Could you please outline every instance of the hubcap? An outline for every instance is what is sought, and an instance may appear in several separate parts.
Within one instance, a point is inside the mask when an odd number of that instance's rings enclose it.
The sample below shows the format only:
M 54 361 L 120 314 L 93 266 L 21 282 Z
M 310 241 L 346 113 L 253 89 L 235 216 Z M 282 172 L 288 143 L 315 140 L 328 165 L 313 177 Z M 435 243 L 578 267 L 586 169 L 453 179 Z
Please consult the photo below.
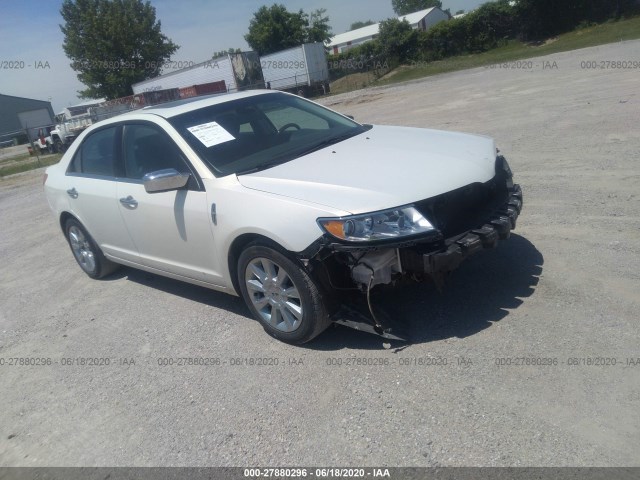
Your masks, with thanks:
M 290 276 L 281 266 L 266 258 L 255 258 L 247 265 L 245 273 L 245 282 L 252 304 L 264 321 L 281 332 L 292 332 L 298 328 L 303 318 L 302 304 L 298 290 Z
M 84 271 L 92 273 L 95 269 L 96 265 L 94 253 L 88 240 L 80 229 L 76 226 L 72 226 L 69 230 L 69 237 L 71 248 L 77 261 Z

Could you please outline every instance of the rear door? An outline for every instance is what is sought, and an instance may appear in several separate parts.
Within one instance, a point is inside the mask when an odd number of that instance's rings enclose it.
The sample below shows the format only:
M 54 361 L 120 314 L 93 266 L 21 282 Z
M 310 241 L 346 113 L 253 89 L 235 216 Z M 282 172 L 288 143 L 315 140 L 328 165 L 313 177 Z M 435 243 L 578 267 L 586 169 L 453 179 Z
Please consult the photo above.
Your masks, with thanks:
M 121 215 L 139 253 L 142 264 L 155 269 L 213 284 L 220 284 L 220 269 L 214 246 L 210 211 L 202 182 L 176 144 L 162 128 L 150 122 L 136 122 L 124 124 L 122 145 L 123 157 L 123 168 L 117 186 L 117 196 Z M 186 188 L 175 191 L 147 193 L 142 182 L 143 176 L 148 173 L 173 167 L 181 173 L 188 173 L 192 175 Z
M 120 136 L 120 126 L 109 126 L 94 131 L 84 139 L 76 151 L 65 175 L 66 190 L 71 211 L 85 227 L 105 254 L 135 262 L 138 262 L 138 254 L 126 228 L 119 210 L 119 204 L 116 198 L 117 183 L 115 174 Z

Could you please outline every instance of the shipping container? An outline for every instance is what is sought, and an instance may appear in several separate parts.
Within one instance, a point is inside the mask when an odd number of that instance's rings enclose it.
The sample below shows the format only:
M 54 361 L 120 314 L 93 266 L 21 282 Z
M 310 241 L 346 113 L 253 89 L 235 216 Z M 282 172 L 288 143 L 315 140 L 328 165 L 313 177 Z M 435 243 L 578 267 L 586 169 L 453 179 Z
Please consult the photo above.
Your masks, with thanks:
M 230 54 L 200 63 L 184 69 L 168 73 L 133 85 L 133 94 L 140 94 L 160 90 L 177 89 L 212 83 L 218 85 L 208 93 L 232 92 L 253 89 L 265 88 L 264 81 L 258 55 L 254 52 L 243 52 L 235 54 Z
M 313 93 L 328 93 L 329 77 L 325 48 L 322 43 L 309 43 L 261 57 L 260 62 L 267 88 L 289 91 L 307 96 Z
M 204 84 L 200 84 L 194 85 L 194 89 L 197 95 L 204 95 L 218 93 L 226 93 L 226 87 L 224 81 L 219 81 L 217 82 L 212 82 Z
M 191 86 L 187 87 L 183 87 L 179 88 L 179 94 L 181 99 L 186 98 L 197 96 L 197 92 L 196 91 L 195 86 Z

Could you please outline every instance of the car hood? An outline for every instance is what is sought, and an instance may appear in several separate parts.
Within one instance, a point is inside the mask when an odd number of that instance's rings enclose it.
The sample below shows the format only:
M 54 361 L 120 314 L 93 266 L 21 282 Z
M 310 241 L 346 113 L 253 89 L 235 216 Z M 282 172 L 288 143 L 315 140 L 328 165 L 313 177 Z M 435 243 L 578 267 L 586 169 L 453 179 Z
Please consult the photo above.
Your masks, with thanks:
M 493 141 L 490 137 L 443 131 L 404 127 L 374 126 L 369 130 L 354 137 L 269 169 L 255 173 L 237 176 L 240 182 L 245 187 L 314 203 L 357 214 L 399 206 L 432 197 L 475 182 L 486 182 L 495 176 L 496 149 Z

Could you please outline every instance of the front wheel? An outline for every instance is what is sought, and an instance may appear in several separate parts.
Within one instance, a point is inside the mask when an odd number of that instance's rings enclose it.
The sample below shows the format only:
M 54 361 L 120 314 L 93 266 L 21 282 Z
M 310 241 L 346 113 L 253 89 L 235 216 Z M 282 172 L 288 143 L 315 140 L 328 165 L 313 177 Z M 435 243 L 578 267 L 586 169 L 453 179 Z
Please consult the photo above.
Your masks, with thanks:
M 278 339 L 288 343 L 301 344 L 312 340 L 330 325 L 331 321 L 319 290 L 314 281 L 302 267 L 278 251 L 266 246 L 254 244 L 243 251 L 238 262 L 238 278 L 242 295 L 253 316 L 259 320 L 266 332 Z
M 64 145 L 61 140 L 56 138 L 54 141 L 54 150 L 58 153 L 64 153 L 66 149 L 64 146 Z

